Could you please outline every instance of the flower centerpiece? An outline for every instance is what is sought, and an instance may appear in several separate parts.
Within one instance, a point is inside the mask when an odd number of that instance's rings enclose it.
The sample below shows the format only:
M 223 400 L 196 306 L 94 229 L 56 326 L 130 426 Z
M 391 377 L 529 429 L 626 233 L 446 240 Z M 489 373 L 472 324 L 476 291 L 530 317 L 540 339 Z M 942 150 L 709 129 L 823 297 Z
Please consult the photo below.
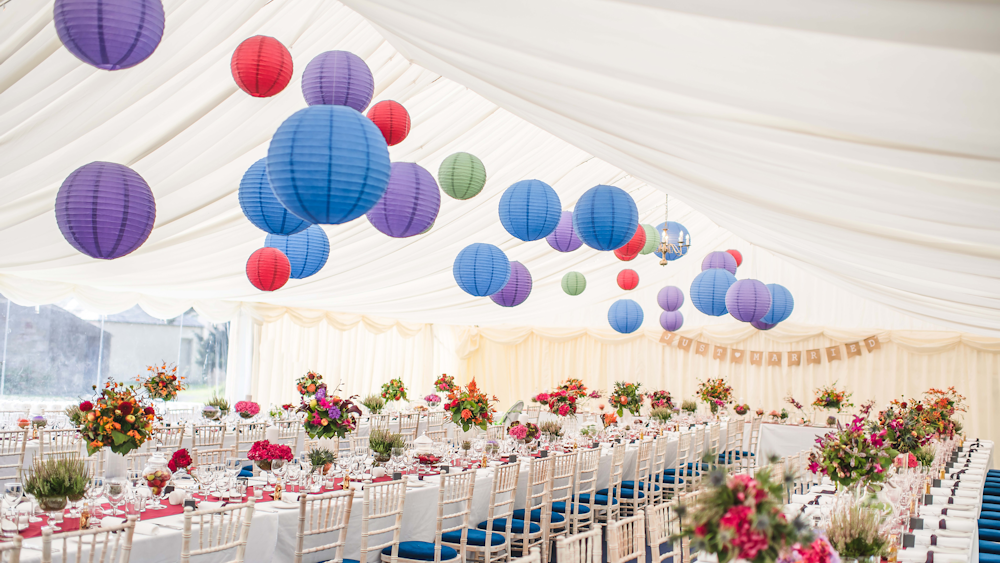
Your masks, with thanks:
M 400 378 L 394 378 L 387 383 L 382 385 L 381 390 L 381 397 L 387 401 L 408 401 L 405 386 Z
M 561 388 L 547 395 L 547 406 L 550 412 L 561 417 L 574 416 L 577 412 L 579 395 L 572 391 L 568 391 Z
M 369 412 L 371 414 L 379 415 L 384 408 L 386 403 L 382 397 L 378 395 L 370 395 L 361 400 L 361 405 L 365 407 Z
M 358 420 L 354 415 L 361 416 L 361 410 L 355 405 L 351 399 L 344 399 L 337 396 L 328 397 L 328 390 L 325 384 L 320 384 L 313 396 L 307 400 L 304 399 L 298 411 L 304 413 L 303 425 L 307 434 L 310 438 L 343 438 L 349 433 L 356 429 Z
M 59 457 L 46 460 L 36 458 L 28 470 L 24 483 L 24 492 L 35 497 L 40 509 L 48 513 L 61 512 L 65 507 L 68 500 L 77 501 L 82 500 L 91 476 L 83 460 L 79 458 L 67 457 Z M 50 518 L 49 525 L 56 531 L 60 530 Z
M 558 387 L 559 390 L 566 391 L 568 395 L 573 396 L 578 400 L 586 398 L 588 397 L 587 388 L 581 380 L 576 378 L 570 378 L 562 382 Z
M 733 389 L 721 378 L 715 378 L 700 382 L 696 393 L 699 398 L 709 406 L 712 413 L 717 414 L 720 409 L 724 409 L 732 400 Z
M 953 418 L 957 412 L 965 412 L 964 397 L 956 392 L 955 387 L 950 387 L 946 391 L 932 388 L 925 393 L 924 412 L 924 420 L 938 435 L 950 437 L 962 431 L 962 424 Z
M 612 408 L 616 410 L 618 416 L 623 416 L 626 409 L 634 416 L 638 416 L 645 396 L 641 392 L 641 384 L 618 381 L 615 383 L 614 388 L 609 398 L 609 403 Z
M 650 412 L 650 418 L 654 419 L 661 423 L 665 423 L 671 418 L 673 414 L 673 410 L 669 408 L 661 407 L 655 407 Z
M 591 399 L 600 399 L 603 395 L 603 394 L 600 390 L 596 390 L 596 389 L 591 391 L 587 396 Z
M 183 384 L 183 377 L 177 376 L 177 366 L 169 366 L 165 363 L 159 366 L 147 366 L 148 375 L 144 378 L 140 376 L 135 379 L 151 399 L 159 399 L 165 401 L 175 400 L 179 392 L 187 389 Z
M 822 473 L 835 482 L 845 487 L 850 487 L 856 483 L 876 484 L 885 481 L 887 477 L 886 471 L 892 464 L 898 452 L 890 448 L 885 440 L 887 429 L 866 428 L 867 417 L 871 407 L 870 403 L 862 408 L 860 415 L 855 416 L 850 425 L 836 432 L 832 432 L 816 439 L 816 446 L 809 456 L 809 469 L 814 473 Z
M 536 424 L 529 422 L 523 424 L 518 421 L 513 421 L 507 432 L 511 437 L 524 443 L 529 443 L 538 437 L 540 433 L 540 429 Z
M 297 391 L 304 397 L 313 395 L 318 387 L 322 382 L 323 376 L 313 371 L 308 371 L 306 374 L 298 378 L 295 383 Z
M 214 395 L 205 405 L 215 407 L 218 411 L 220 416 L 224 417 L 228 415 L 231 409 L 230 404 L 225 398 Z
M 886 430 L 885 441 L 894 449 L 902 453 L 912 452 L 931 441 L 932 435 L 936 430 L 928 425 L 924 419 L 925 406 L 918 401 L 917 400 L 903 401 L 893 400 L 884 411 L 879 412 L 877 422 L 871 422 L 872 430 L 879 428 Z
M 813 406 L 839 412 L 846 407 L 853 407 L 854 405 L 850 400 L 853 394 L 841 390 L 837 390 L 836 382 L 832 385 L 818 388 L 814 391 L 816 398 L 812 404 Z
M 248 419 L 252 418 L 260 413 L 260 407 L 258 403 L 251 401 L 240 401 L 235 404 L 234 409 L 239 415 L 241 418 Z
M 447 393 L 457 387 L 454 381 L 454 377 L 446 374 L 443 374 L 435 380 L 433 385 L 436 392 Z
M 192 465 L 193 461 L 187 449 L 182 448 L 173 452 L 172 456 L 168 462 L 168 467 L 172 473 L 176 473 L 179 470 L 187 470 Z
M 749 404 L 738 404 L 733 407 L 734 411 L 737 415 L 742 416 L 746 415 L 750 411 Z
M 468 431 L 474 426 L 484 430 L 493 422 L 494 405 L 497 401 L 496 397 L 489 398 L 485 393 L 480 392 L 474 378 L 466 388 L 457 387 L 448 393 L 448 401 L 443 408 L 451 414 L 452 422 L 462 427 L 463 431 Z
M 650 402 L 652 408 L 660 408 L 673 409 L 674 407 L 670 393 L 664 390 L 660 390 L 649 393 L 648 395 Z
M 424 400 L 427 405 L 432 408 L 440 405 L 441 401 L 441 397 L 434 393 L 432 393 L 425 396 Z
M 314 448 L 307 453 L 307 457 L 311 466 L 310 473 L 314 473 L 318 472 L 322 475 L 326 475 L 337 458 L 337 453 L 326 448 Z
M 550 420 L 543 423 L 539 426 L 540 432 L 544 434 L 549 434 L 551 439 L 557 439 L 561 437 L 563 432 L 562 427 L 558 421 Z
M 615 413 L 604 413 L 601 419 L 603 424 L 605 428 L 612 425 L 617 424 L 618 418 Z
M 374 428 L 369 435 L 369 447 L 374 452 L 375 462 L 382 464 L 390 460 L 392 449 L 405 447 L 405 440 L 401 434 L 391 432 L 386 428 Z
M 845 503 L 835 508 L 831 514 L 826 530 L 831 543 L 841 557 L 860 560 L 888 555 L 890 539 L 884 528 L 884 517 L 882 513 L 862 503 Z
M 773 410 L 768 413 L 768 416 L 771 418 L 772 422 L 777 422 L 782 419 L 781 418 L 781 414 L 778 410 Z
M 681 411 L 690 414 L 694 414 L 697 410 L 697 403 L 693 400 L 683 400 L 681 406 Z
M 205 419 L 210 420 L 218 420 L 221 416 L 220 410 L 217 407 L 210 405 L 205 404 L 202 409 L 202 415 Z
M 271 471 L 277 462 L 283 463 L 293 460 L 293 455 L 291 449 L 288 445 L 278 444 L 272 444 L 267 440 L 262 440 L 253 443 L 246 457 L 253 462 L 263 471 Z
M 106 445 L 115 453 L 123 456 L 140 447 L 152 436 L 154 422 L 157 418 L 154 408 L 142 400 L 135 392 L 135 388 L 111 380 L 106 383 L 104 389 L 91 401 L 84 401 L 79 404 L 80 416 L 74 424 L 86 442 L 88 455 L 93 455 Z

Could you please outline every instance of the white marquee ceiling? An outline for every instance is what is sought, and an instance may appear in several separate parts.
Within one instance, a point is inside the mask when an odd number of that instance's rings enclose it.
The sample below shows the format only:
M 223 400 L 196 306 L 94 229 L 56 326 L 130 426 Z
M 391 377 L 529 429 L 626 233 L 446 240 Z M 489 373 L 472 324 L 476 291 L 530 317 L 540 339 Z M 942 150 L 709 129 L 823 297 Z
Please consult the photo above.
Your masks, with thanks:
M 54 302 L 72 296 L 98 310 L 122 310 L 138 302 L 153 313 L 168 314 L 198 303 L 254 301 L 440 323 L 606 327 L 606 308 L 619 297 L 633 297 L 646 309 L 646 327 L 656 327 L 655 292 L 668 283 L 687 290 L 706 252 L 737 247 L 747 259 L 737 275 L 787 285 L 796 297 L 795 323 L 852 328 L 923 329 L 943 326 L 1000 335 L 1000 249 L 997 157 L 1000 153 L 997 59 L 989 34 L 968 33 L 960 44 L 945 44 L 946 29 L 931 46 L 907 42 L 907 29 L 897 29 L 899 43 L 768 27 L 615 2 L 551 2 L 517 3 L 474 4 L 480 9 L 506 7 L 477 21 L 461 2 L 347 2 L 380 25 L 382 34 L 356 13 L 332 0 L 217 1 L 167 0 L 167 32 L 155 55 L 135 68 L 111 73 L 85 66 L 60 46 L 51 21 L 52 2 L 12 0 L 0 14 L 0 292 L 22 303 Z M 241 216 L 235 192 L 244 169 L 265 154 L 268 140 L 283 119 L 303 106 L 300 73 L 312 56 L 330 49 L 347 49 L 366 59 L 376 78 L 376 100 L 396 99 L 414 118 L 410 138 L 389 150 L 393 160 L 419 162 L 434 174 L 442 158 L 461 149 L 482 157 L 490 177 L 484 194 L 463 203 L 444 196 L 440 218 L 429 235 L 391 240 L 362 219 L 326 228 L 331 240 L 331 259 L 321 273 L 272 293 L 256 292 L 243 275 L 245 260 L 266 236 Z M 662 269 L 651 255 L 626 263 L 587 248 L 562 255 L 542 241 L 525 243 L 508 236 L 497 219 L 497 202 L 507 185 L 524 178 L 539 178 L 555 187 L 566 210 L 595 183 L 615 184 L 634 195 L 643 222 L 662 221 L 663 188 L 672 192 L 671 218 L 687 225 L 695 241 L 691 255 Z M 156 228 L 142 249 L 114 262 L 94 261 L 74 251 L 58 232 L 52 207 L 59 184 L 74 168 L 94 160 L 118 161 L 138 171 L 153 187 L 158 207 Z M 532 272 L 536 287 L 524 305 L 508 310 L 460 291 L 451 276 L 452 260 L 471 241 L 495 243 Z M 229 73 L 229 57 L 239 41 L 256 34 L 273 35 L 290 48 L 296 65 L 291 85 L 273 99 L 252 99 L 237 88 Z M 586 273 L 589 289 L 576 299 L 562 294 L 558 280 L 569 269 Z M 615 276 L 625 266 L 639 271 L 640 288 L 627 294 L 616 287 Z M 685 303 L 686 326 L 732 321 L 702 316 Z

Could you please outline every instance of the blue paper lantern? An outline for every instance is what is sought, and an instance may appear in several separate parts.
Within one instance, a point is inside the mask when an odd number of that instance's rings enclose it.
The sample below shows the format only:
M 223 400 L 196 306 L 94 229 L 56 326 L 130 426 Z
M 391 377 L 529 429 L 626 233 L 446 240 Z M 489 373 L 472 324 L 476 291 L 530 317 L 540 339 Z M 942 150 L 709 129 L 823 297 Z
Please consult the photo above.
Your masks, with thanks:
M 249 167 L 241 180 L 238 192 L 239 203 L 244 214 L 255 226 L 270 234 L 281 235 L 289 235 L 305 231 L 311 224 L 301 219 L 286 209 L 275 196 L 267 176 L 266 159 L 262 158 Z
M 728 312 L 726 305 L 726 295 L 730 287 L 737 282 L 735 276 L 724 269 L 710 269 L 702 272 L 695 277 L 690 288 L 690 297 L 693 304 L 700 312 L 712 316 L 722 316 Z
M 665 223 L 660 223 L 656 227 L 662 237 L 664 228 L 668 227 L 668 243 L 676 246 L 681 251 L 678 253 L 669 251 L 666 255 L 666 259 L 670 261 L 678 259 L 687 254 L 689 247 L 685 246 L 680 246 L 681 237 L 688 238 L 690 233 L 682 224 L 671 221 Z M 659 258 L 664 258 L 658 248 L 654 253 Z
M 264 246 L 278 249 L 287 257 L 290 263 L 290 277 L 294 279 L 303 279 L 317 273 L 327 262 L 330 249 L 329 238 L 321 226 L 313 225 L 299 233 L 291 235 L 267 235 Z
M 765 323 L 770 324 L 776 324 L 785 320 L 790 316 L 794 308 L 794 300 L 790 290 L 779 284 L 767 284 L 766 286 L 771 296 L 771 307 L 761 320 Z
M 164 9 L 161 0 L 56 0 L 53 12 L 57 35 L 65 47 L 75 56 L 84 62 L 103 70 L 114 70 L 130 68 L 147 59 L 155 50 L 162 39 L 165 23 Z
M 614 186 L 598 185 L 586 191 L 579 199 L 573 211 L 573 223 L 577 236 L 587 245 L 598 250 L 605 251 L 614 250 L 628 243 L 636 233 L 638 225 L 638 214 L 636 204 L 630 195 L 623 190 Z
M 723 251 L 714 251 L 706 255 L 701 266 L 702 271 L 714 268 L 721 268 L 726 270 L 735 275 L 737 268 L 737 264 L 736 260 L 730 253 Z
M 301 85 L 304 97 L 308 105 L 337 105 L 350 107 L 359 112 L 363 111 L 371 101 L 374 91 L 374 81 L 370 69 L 362 59 L 353 53 L 345 51 L 328 51 L 318 55 L 309 62 L 303 72 Z
M 523 241 L 532 241 L 544 238 L 554 231 L 559 223 L 562 214 L 560 200 L 554 189 L 544 182 L 537 180 L 522 180 L 511 185 L 503 194 L 499 203 L 499 214 L 501 223 L 510 234 Z
M 621 299 L 612 304 L 608 313 L 608 320 L 612 328 L 618 332 L 625 334 L 631 333 L 639 329 L 642 324 L 644 315 L 642 309 L 636 301 L 629 299 Z
M 382 197 L 388 184 L 391 170 L 387 145 L 379 129 L 365 116 L 346 106 L 332 105 L 315 105 L 297 111 L 280 125 L 270 143 L 266 160 L 268 176 L 273 190 L 281 204 L 299 217 L 314 224 L 343 224 L 368 212 Z
M 453 267 L 453 274 L 456 281 L 461 288 L 471 295 L 479 297 L 491 295 L 503 289 L 511 276 L 511 267 L 507 256 L 496 246 L 484 243 L 473 243 L 462 250 L 456 258 Z

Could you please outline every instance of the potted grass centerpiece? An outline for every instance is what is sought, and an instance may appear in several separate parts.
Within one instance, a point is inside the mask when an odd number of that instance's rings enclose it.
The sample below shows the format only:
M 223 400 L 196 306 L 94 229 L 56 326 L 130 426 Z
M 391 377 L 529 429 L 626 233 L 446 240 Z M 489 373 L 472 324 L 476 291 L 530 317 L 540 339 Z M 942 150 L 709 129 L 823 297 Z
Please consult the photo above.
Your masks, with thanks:
M 60 513 L 66 506 L 68 501 L 78 502 L 83 498 L 90 475 L 83 460 L 78 458 L 56 458 L 47 460 L 36 459 L 29 469 L 24 484 L 25 492 L 35 497 L 41 510 L 49 515 L 49 525 L 54 530 L 61 530 L 52 520 L 53 515 Z
M 386 428 L 374 428 L 369 435 L 369 446 L 375 455 L 375 462 L 380 466 L 389 461 L 391 456 L 392 448 L 405 448 L 405 441 L 402 435 L 394 433 Z

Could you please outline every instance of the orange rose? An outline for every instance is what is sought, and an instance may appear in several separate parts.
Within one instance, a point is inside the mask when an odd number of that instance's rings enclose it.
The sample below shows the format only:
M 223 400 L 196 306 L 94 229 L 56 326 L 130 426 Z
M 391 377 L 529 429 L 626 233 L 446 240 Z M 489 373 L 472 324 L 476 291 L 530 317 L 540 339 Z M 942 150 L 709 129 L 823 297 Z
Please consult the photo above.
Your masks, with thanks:
M 314 392 L 316 388 L 314 384 L 310 384 L 307 388 L 308 392 Z
M 472 417 L 472 412 L 468 409 L 463 409 L 461 413 L 461 416 L 463 420 L 467 420 Z

